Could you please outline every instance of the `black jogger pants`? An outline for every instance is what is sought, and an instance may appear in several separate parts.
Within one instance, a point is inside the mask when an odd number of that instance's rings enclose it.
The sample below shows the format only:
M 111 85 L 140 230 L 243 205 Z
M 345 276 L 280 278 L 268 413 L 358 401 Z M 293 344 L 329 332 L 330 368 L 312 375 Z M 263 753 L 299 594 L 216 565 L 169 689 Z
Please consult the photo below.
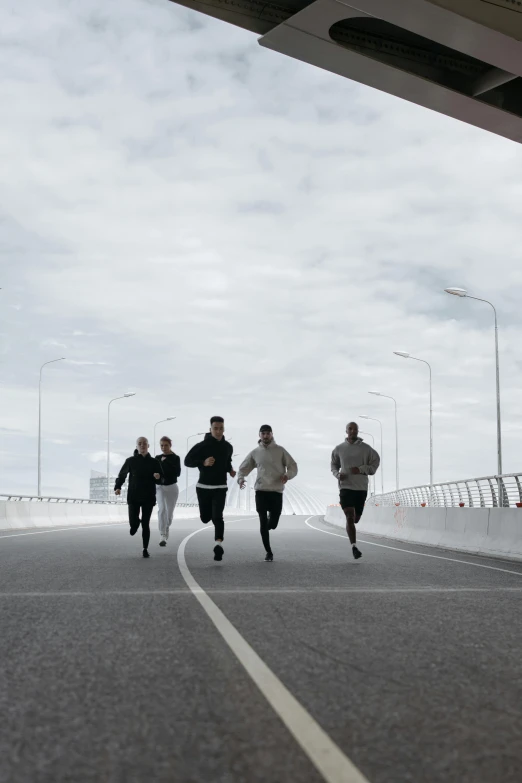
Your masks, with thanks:
M 260 530 L 263 544 L 267 553 L 271 553 L 269 530 L 276 529 L 282 512 L 283 502 L 283 493 L 272 491 L 256 491 L 256 507 L 260 520 Z
M 150 538 L 150 521 L 154 505 L 151 503 L 128 503 L 129 522 L 131 529 L 139 530 L 138 529 L 141 523 L 142 529 L 143 548 L 147 550 Z
M 223 540 L 224 536 L 224 523 L 223 514 L 226 501 L 227 489 L 223 488 L 209 489 L 198 487 L 196 488 L 201 520 L 204 523 L 213 522 L 215 529 L 215 540 Z

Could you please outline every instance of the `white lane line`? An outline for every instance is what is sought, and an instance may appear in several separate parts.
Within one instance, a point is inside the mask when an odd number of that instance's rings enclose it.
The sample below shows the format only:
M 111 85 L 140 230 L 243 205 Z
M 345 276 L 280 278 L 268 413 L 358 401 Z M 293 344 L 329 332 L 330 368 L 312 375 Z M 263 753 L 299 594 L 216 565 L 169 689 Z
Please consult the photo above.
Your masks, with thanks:
M 185 582 L 233 653 L 257 686 L 262 694 L 290 732 L 298 744 L 327 783 L 370 783 L 283 684 L 236 629 L 205 591 L 194 579 L 186 564 L 185 549 L 189 540 L 203 530 L 197 530 L 186 537 L 181 543 L 178 550 L 178 565 Z
M 86 524 L 79 526 L 73 526 L 65 528 L 42 531 L 34 531 L 14 534 L 0 535 L 0 542 L 4 539 L 32 535 L 38 535 L 61 532 L 68 532 L 71 530 L 86 530 L 94 528 L 114 526 L 128 524 L 128 522 L 122 522 L 112 523 Z
M 369 545 L 393 550 L 419 556 L 443 560 L 466 565 L 492 570 L 519 576 L 522 577 L 522 571 L 519 572 L 479 563 L 476 563 L 448 557 L 425 553 L 421 553 L 393 546 L 380 544 L 362 539 L 358 539 L 363 543 Z M 316 531 L 342 538 L 349 543 L 347 536 L 329 531 L 323 530 L 312 525 L 306 519 L 305 524 Z
M 263 596 L 272 594 L 277 595 L 284 594 L 288 595 L 303 594 L 308 595 L 322 593 L 329 594 L 333 593 L 346 594 L 374 594 L 413 593 L 417 594 L 448 593 L 517 593 L 522 592 L 522 587 L 495 587 L 475 588 L 471 587 L 441 588 L 421 587 L 419 588 L 344 588 L 306 589 L 302 588 L 276 589 L 255 588 L 251 589 L 208 589 L 207 594 L 247 596 L 258 595 Z M 105 590 L 83 591 L 30 591 L 0 592 L 0 598 L 51 597 L 94 597 L 119 596 L 123 597 L 158 596 L 171 596 L 192 597 L 191 593 L 187 592 L 186 588 L 173 589 L 139 590 Z

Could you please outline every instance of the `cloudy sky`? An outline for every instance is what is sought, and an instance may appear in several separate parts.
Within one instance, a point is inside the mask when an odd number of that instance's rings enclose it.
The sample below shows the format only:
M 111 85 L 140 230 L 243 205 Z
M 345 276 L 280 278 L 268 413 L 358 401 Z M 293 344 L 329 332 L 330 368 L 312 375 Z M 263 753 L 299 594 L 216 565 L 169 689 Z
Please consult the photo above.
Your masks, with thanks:
M 463 286 L 499 305 L 505 472 L 522 471 L 520 403 L 520 237 L 522 190 L 522 147 L 261 48 L 255 36 L 162 0 L 43 0 L 27 3 L 8 0 L 0 7 L 0 159 L 0 492 L 37 493 L 38 371 L 43 362 L 63 356 L 69 360 L 45 368 L 43 394 L 43 493 L 87 497 L 90 469 L 105 470 L 107 402 L 128 391 L 137 396 L 112 404 L 113 469 L 117 469 L 139 435 L 152 436 L 154 422 L 172 415 L 177 419 L 157 428 L 173 437 L 175 449 L 183 455 L 187 436 L 207 428 L 209 415 L 223 414 L 236 452 L 243 454 L 255 445 L 258 426 L 267 421 L 300 465 L 300 480 L 324 500 L 335 499 L 335 483 L 328 472 L 330 451 L 343 437 L 345 422 L 366 413 L 384 422 L 384 488 L 394 488 L 393 402 L 366 393 L 375 388 L 398 399 L 401 485 L 408 486 L 428 480 L 428 380 L 425 366 L 395 357 L 392 350 L 406 350 L 433 363 L 436 481 L 491 474 L 496 468 L 493 328 L 489 307 L 441 293 L 445 285 Z M 363 427 L 377 436 L 378 424 Z

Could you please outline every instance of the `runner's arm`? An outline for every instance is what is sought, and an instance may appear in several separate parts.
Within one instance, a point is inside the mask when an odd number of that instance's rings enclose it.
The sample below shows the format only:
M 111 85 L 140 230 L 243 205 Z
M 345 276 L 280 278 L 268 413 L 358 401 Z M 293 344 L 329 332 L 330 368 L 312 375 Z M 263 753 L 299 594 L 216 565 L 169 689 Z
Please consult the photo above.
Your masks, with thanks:
M 203 450 L 204 442 L 197 444 L 196 443 L 187 454 L 184 461 L 185 466 L 191 468 L 198 468 L 202 467 L 204 462 L 206 458 L 203 454 Z
M 367 463 L 359 467 L 359 471 L 361 474 L 370 476 L 375 474 L 380 464 L 380 459 L 379 455 L 375 450 L 369 447 L 368 461 Z
M 253 452 L 250 452 L 241 464 L 239 469 L 237 480 L 239 485 L 243 482 L 245 477 L 249 475 L 256 466 L 256 464 L 253 456 Z
M 283 463 L 286 469 L 286 473 L 288 480 L 290 480 L 296 477 L 298 472 L 298 468 L 297 464 L 291 455 L 283 448 Z
M 334 477 L 339 481 L 339 476 L 341 467 L 340 458 L 338 453 L 335 448 L 331 456 L 331 471 Z
M 128 458 L 123 465 L 121 469 L 115 482 L 114 491 L 120 490 L 125 482 L 128 475 L 130 471 L 130 458 Z

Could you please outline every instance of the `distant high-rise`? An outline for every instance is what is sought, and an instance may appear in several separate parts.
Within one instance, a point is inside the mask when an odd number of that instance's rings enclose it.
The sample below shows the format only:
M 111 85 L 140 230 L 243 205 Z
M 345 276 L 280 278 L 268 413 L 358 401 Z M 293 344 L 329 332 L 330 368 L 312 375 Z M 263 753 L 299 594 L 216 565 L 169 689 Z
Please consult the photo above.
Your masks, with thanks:
M 107 500 L 107 478 L 105 474 L 98 471 L 91 470 L 89 496 L 89 500 L 98 500 L 103 501 Z M 116 477 L 110 477 L 110 489 L 111 493 L 110 500 L 117 500 L 118 498 L 113 492 Z M 122 502 L 127 502 L 127 481 L 121 491 L 119 498 Z

